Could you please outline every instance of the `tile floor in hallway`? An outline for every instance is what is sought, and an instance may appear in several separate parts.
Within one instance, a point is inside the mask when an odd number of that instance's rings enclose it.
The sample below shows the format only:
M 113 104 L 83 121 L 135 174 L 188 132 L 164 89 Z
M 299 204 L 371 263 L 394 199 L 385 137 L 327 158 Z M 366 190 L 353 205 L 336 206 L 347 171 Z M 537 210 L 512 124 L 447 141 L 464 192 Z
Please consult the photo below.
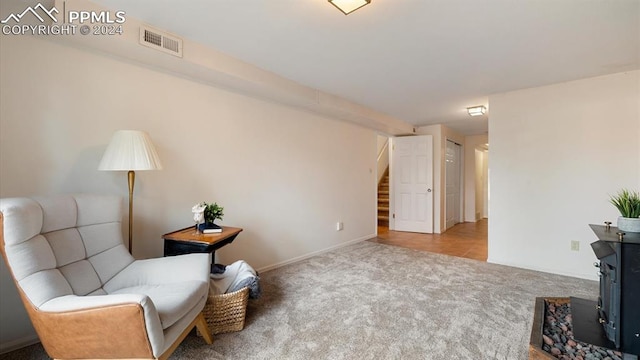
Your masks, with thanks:
M 370 240 L 369 241 L 419 250 L 438 253 L 483 261 L 487 261 L 488 247 L 488 219 L 483 219 L 475 223 L 463 223 L 457 224 L 442 234 L 428 234 L 394 231 L 390 231 L 388 227 L 378 226 L 378 237 Z

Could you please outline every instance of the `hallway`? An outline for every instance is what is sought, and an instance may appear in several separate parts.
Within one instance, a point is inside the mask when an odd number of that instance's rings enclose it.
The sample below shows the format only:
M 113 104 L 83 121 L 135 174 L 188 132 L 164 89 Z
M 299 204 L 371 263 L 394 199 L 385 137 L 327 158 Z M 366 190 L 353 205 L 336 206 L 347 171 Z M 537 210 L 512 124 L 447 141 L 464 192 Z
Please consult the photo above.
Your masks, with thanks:
M 487 261 L 488 247 L 488 219 L 483 219 L 475 223 L 461 223 L 457 224 L 443 234 L 427 234 L 406 232 L 390 231 L 388 227 L 378 226 L 378 237 L 368 241 L 437 253 L 483 261 Z

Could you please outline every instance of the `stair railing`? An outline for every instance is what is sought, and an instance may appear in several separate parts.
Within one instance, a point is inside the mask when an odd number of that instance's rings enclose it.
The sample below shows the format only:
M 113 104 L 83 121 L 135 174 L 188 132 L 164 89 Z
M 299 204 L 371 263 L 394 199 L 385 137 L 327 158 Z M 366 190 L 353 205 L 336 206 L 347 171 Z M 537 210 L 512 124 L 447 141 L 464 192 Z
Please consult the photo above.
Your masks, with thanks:
M 377 160 L 377 173 L 378 177 L 377 182 L 379 184 L 385 173 L 385 171 L 389 165 L 389 138 L 387 140 L 381 149 L 378 155 Z

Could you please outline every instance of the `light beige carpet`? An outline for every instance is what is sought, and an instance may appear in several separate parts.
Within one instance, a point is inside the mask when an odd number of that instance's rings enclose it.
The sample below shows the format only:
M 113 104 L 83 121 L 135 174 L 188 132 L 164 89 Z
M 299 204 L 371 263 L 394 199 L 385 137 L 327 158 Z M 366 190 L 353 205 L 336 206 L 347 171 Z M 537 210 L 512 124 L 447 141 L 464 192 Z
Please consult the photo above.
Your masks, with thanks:
M 262 298 L 250 301 L 245 329 L 240 332 L 216 335 L 214 344 L 210 346 L 194 335 L 190 335 L 170 359 L 503 359 L 507 360 L 526 359 L 535 296 L 575 296 L 592 299 L 597 296 L 597 282 L 490 264 L 482 262 L 367 242 L 362 242 L 261 274 Z M 1 359 L 46 359 L 39 345 L 1 356 Z

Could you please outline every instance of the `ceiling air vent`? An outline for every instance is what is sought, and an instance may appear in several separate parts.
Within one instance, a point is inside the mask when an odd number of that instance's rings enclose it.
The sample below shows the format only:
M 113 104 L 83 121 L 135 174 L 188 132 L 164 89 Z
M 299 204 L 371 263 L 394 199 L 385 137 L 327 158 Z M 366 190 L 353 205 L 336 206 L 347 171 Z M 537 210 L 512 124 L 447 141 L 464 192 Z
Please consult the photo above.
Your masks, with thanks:
M 153 29 L 149 27 L 141 26 L 140 29 L 140 34 L 139 41 L 142 45 L 159 50 L 178 57 L 182 57 L 183 49 L 183 44 L 182 39 L 178 38 L 177 36 Z

